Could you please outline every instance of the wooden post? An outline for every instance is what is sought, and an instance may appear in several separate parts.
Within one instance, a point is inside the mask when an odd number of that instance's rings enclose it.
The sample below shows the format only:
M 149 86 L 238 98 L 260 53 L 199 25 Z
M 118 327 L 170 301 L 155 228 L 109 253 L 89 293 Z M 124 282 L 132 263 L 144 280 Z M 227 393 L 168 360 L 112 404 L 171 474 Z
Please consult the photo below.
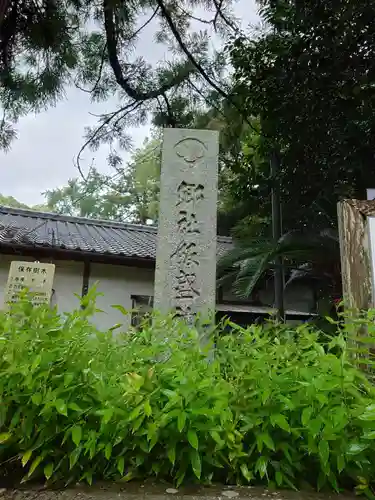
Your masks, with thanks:
M 338 203 L 338 220 L 341 260 L 341 270 L 344 306 L 348 313 L 347 322 L 351 317 L 355 320 L 361 317 L 361 314 L 375 305 L 375 264 L 375 201 L 346 200 Z M 365 323 L 354 321 L 352 327 L 352 335 L 348 334 L 350 339 L 360 346 L 354 347 L 354 357 L 360 359 L 360 367 L 365 371 L 372 370 L 373 361 L 369 362 L 375 354 L 373 343 L 368 337 Z M 365 341 L 360 341 L 361 336 Z
M 371 251 L 369 243 L 369 234 L 367 221 L 367 217 L 371 217 L 375 216 L 375 201 L 346 200 L 338 203 L 338 220 L 341 260 L 341 268 L 343 295 L 344 304 L 345 308 L 354 311 L 364 311 L 374 306 L 372 280 Z
M 272 210 L 272 225 L 273 241 L 275 245 L 277 245 L 282 235 L 282 227 L 281 206 L 280 189 L 278 176 L 280 168 L 279 159 L 275 151 L 273 151 L 270 162 L 270 169 L 272 181 L 272 190 L 271 194 Z M 277 320 L 280 321 L 285 322 L 284 291 L 284 283 L 283 258 L 279 255 L 275 258 L 274 265 L 274 300 L 277 313 Z

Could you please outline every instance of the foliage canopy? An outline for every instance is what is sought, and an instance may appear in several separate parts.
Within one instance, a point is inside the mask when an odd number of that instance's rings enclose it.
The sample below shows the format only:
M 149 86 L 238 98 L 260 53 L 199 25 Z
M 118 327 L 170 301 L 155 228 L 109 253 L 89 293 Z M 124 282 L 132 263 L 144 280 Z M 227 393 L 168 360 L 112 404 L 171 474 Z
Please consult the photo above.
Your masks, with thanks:
M 284 203 L 284 225 L 286 231 L 305 228 L 320 229 L 336 226 L 336 202 L 343 197 L 364 199 L 365 190 L 373 185 L 373 163 L 375 144 L 374 96 L 375 62 L 372 56 L 375 46 L 375 27 L 371 20 L 375 15 L 375 4 L 369 0 L 339 2 L 332 0 L 324 2 L 310 1 L 302 4 L 287 0 L 278 1 L 264 0 L 260 2 L 262 19 L 267 22 L 267 28 L 252 37 L 236 36 L 230 46 L 236 92 L 243 100 L 243 110 L 261 118 L 263 135 L 267 149 L 278 148 L 282 164 L 280 177 L 272 181 L 281 183 Z
M 87 131 L 87 139 L 94 148 L 103 141 L 111 146 L 110 162 L 118 161 L 117 149 L 128 145 L 127 126 L 145 123 L 148 113 L 153 113 L 158 124 L 174 125 L 185 122 L 194 108 L 204 106 L 207 95 L 214 89 L 226 96 L 223 73 L 224 54 L 209 49 L 209 39 L 212 34 L 224 35 L 236 29 L 231 9 L 232 1 L 219 2 L 215 0 L 191 0 L 168 3 L 163 0 L 137 0 L 133 2 L 102 0 L 93 1 L 67 0 L 56 1 L 46 0 L 41 7 L 31 0 L 20 3 L 5 0 L 1 3 L 0 22 L 0 101 L 4 114 L 1 124 L 1 146 L 7 149 L 15 135 L 12 125 L 24 114 L 46 108 L 62 98 L 68 86 L 75 85 L 88 94 L 95 103 L 115 97 L 119 105 L 113 111 L 99 115 L 99 126 Z M 138 41 L 167 49 L 168 57 L 153 65 L 138 53 L 137 46 Z M 197 17 L 197 11 L 202 13 L 202 18 Z

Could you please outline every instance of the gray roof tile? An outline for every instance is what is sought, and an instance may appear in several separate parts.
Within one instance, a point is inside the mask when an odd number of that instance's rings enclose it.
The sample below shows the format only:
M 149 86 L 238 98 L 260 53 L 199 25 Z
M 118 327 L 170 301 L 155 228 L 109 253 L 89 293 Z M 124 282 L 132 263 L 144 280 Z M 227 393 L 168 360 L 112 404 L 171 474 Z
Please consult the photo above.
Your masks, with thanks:
M 30 247 L 45 247 L 93 253 L 111 256 L 123 256 L 129 258 L 155 259 L 156 253 L 157 228 L 153 226 L 137 225 L 125 223 L 68 216 L 0 206 L 0 243 Z M 217 252 L 219 257 L 231 247 L 231 238 L 218 236 Z

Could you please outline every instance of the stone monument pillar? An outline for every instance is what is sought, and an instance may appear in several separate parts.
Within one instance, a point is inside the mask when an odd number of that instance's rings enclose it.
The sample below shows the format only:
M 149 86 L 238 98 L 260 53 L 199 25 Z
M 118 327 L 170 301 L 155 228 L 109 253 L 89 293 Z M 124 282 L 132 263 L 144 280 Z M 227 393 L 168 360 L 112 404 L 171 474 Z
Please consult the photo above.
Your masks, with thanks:
M 154 309 L 165 314 L 173 311 L 190 322 L 198 312 L 204 317 L 215 311 L 216 273 L 217 203 L 218 165 L 218 132 L 205 130 L 173 129 L 164 129 L 161 177 L 159 222 L 155 278 Z

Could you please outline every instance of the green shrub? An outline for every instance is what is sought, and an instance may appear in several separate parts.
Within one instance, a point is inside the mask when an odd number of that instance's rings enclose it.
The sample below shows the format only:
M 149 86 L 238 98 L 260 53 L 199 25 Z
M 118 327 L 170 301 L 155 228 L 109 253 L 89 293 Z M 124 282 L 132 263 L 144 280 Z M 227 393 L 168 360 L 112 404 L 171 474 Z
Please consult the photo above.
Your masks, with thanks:
M 124 480 L 153 476 L 173 481 L 177 484 L 187 481 L 268 484 L 272 486 L 302 488 L 308 485 L 318 488 L 329 486 L 336 489 L 354 487 L 370 495 L 371 481 L 375 476 L 375 392 L 372 384 L 362 371 L 353 366 L 343 334 L 339 335 L 323 348 L 318 341 L 319 333 L 307 325 L 291 328 L 276 326 L 253 326 L 245 330 L 234 325 L 232 335 L 221 335 L 218 328 L 214 357 L 211 346 L 201 347 L 198 331 L 170 318 L 156 320 L 140 332 L 131 331 L 115 336 L 113 332 L 98 332 L 89 321 L 95 309 L 93 292 L 86 300 L 86 308 L 61 317 L 53 309 L 33 308 L 25 301 L 0 318 L 0 461 L 17 475 L 21 468 L 23 478 L 68 484 L 73 481 Z

